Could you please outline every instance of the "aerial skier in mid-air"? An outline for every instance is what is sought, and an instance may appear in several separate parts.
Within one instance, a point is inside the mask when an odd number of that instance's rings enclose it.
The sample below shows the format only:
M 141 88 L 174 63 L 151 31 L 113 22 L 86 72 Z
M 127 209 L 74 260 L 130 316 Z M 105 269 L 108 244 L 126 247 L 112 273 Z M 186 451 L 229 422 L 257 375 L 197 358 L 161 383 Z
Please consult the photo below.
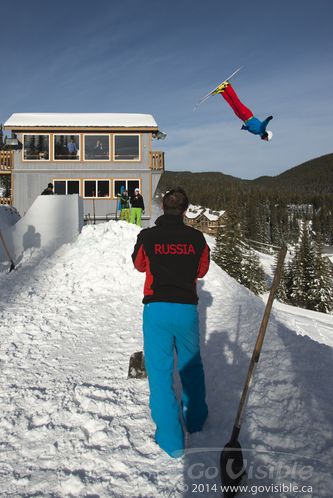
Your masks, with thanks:
M 222 97 L 226 100 L 231 107 L 235 113 L 244 123 L 241 129 L 246 130 L 256 135 L 260 135 L 262 140 L 269 141 L 272 137 L 272 132 L 268 130 L 266 132 L 266 128 L 270 120 L 273 119 L 273 116 L 269 116 L 263 121 L 261 121 L 253 115 L 252 111 L 248 108 L 241 102 L 229 81 L 226 81 L 219 86 L 219 91 L 216 93 L 220 93 Z
M 242 130 L 246 130 L 255 135 L 260 135 L 261 139 L 267 141 L 271 140 L 273 133 L 266 128 L 270 120 L 274 117 L 269 115 L 263 122 L 256 117 L 255 117 L 251 110 L 242 103 L 230 83 L 229 79 L 237 73 L 241 69 L 239 68 L 226 80 L 219 85 L 212 91 L 200 100 L 196 107 L 197 107 L 210 96 L 219 94 L 223 97 L 233 110 L 237 117 L 243 121 L 244 123 L 241 128 Z

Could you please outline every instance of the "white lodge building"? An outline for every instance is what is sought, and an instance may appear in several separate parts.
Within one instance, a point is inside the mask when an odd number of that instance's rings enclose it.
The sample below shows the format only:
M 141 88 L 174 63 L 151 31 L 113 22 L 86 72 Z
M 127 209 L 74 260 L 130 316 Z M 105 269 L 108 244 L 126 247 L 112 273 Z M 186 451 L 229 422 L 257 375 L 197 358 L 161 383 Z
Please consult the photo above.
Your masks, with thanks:
M 11 165 L 8 164 L 8 151 L 6 162 L 6 174 L 11 174 L 11 196 L 9 202 L 16 207 L 22 217 L 49 182 L 53 184 L 55 194 L 67 195 L 78 194 L 84 199 L 84 219 L 107 220 L 116 218 L 117 195 L 124 186 L 131 196 L 137 186 L 144 198 L 145 206 L 144 225 L 150 217 L 152 200 L 160 177 L 164 170 L 164 153 L 152 150 L 153 138 L 161 138 L 162 134 L 152 115 L 145 114 L 105 113 L 24 113 L 12 115 L 4 124 L 4 129 L 9 130 L 17 136 L 20 147 L 11 153 Z

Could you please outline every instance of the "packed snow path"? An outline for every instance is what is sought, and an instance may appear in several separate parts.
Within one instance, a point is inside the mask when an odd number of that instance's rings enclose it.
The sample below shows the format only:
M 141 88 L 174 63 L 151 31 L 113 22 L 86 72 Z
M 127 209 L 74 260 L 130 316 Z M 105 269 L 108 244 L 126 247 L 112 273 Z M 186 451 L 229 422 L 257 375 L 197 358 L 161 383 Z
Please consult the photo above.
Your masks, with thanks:
M 233 280 L 214 264 L 199 286 L 202 342 L 210 415 L 203 432 L 189 436 L 187 455 L 175 461 L 161 451 L 153 439 L 154 428 L 149 416 L 147 380 L 127 380 L 128 359 L 132 352 L 142 349 L 141 324 L 143 275 L 133 270 L 130 256 L 139 229 L 123 222 L 111 223 L 85 227 L 75 244 L 64 246 L 51 256 L 35 253 L 26 257 L 17 271 L 0 275 L 0 336 L 1 340 L 0 439 L 1 444 L 0 497 L 167 497 L 220 496 L 214 485 L 220 486 L 217 469 L 219 452 L 229 438 L 242 387 L 264 308 L 263 302 Z M 333 393 L 332 374 L 333 356 L 331 347 L 293 332 L 294 314 L 288 327 L 288 315 L 284 311 L 283 324 L 278 321 L 278 312 L 273 312 L 252 390 L 240 439 L 247 462 L 248 484 L 254 486 L 291 485 L 306 486 L 303 493 L 267 490 L 258 496 L 266 497 L 333 497 L 333 479 L 331 474 L 333 414 L 331 404 Z M 327 334 L 333 332 L 333 323 L 326 319 Z M 254 496 L 249 491 L 242 496 Z

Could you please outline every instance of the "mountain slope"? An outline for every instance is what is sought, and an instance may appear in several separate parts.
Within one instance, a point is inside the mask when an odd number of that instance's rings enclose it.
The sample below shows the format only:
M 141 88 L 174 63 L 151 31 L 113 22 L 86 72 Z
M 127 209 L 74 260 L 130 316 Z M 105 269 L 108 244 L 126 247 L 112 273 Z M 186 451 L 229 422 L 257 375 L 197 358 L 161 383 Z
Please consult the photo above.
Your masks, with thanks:
M 333 193 L 333 154 L 329 154 L 311 160 L 290 169 L 274 177 L 260 177 L 252 181 L 257 185 L 264 186 L 268 188 L 278 188 L 280 187 L 286 189 L 292 188 L 298 191 L 322 194 Z
M 147 381 L 127 380 L 128 359 L 131 353 L 142 348 L 141 326 L 143 275 L 133 270 L 130 256 L 139 229 L 123 221 L 85 227 L 75 243 L 64 246 L 51 256 L 45 257 L 39 252 L 25 258 L 17 272 L 0 275 L 0 326 L 2 379 L 0 405 L 1 412 L 0 429 L 4 461 L 1 473 L 2 496 L 35 496 L 168 497 L 192 496 L 196 484 L 207 485 L 200 496 L 219 496 L 210 490 L 214 483 L 219 484 L 216 468 L 221 448 L 229 438 L 242 387 L 264 308 L 262 301 L 236 282 L 213 263 L 205 279 L 199 282 L 202 351 L 206 374 L 207 393 L 210 415 L 203 432 L 190 435 L 188 453 L 180 460 L 171 460 L 153 441 L 154 428 L 149 415 Z M 273 311 L 240 438 L 247 461 L 249 481 L 251 485 L 294 484 L 314 487 L 312 496 L 330 498 L 333 494 L 333 480 L 330 466 L 333 450 L 328 441 L 332 437 L 333 419 L 331 404 L 333 389 L 328 379 L 332 376 L 333 349 L 296 333 L 286 317 L 282 325 Z M 278 496 L 294 496 L 285 492 Z
M 178 172 L 166 171 L 162 176 L 158 188 L 162 192 L 181 184 L 192 195 L 198 196 L 203 188 L 211 191 L 212 196 L 216 196 L 221 189 L 234 189 L 246 191 L 250 189 L 272 190 L 280 193 L 281 191 L 295 193 L 295 192 L 307 194 L 329 194 L 333 193 L 333 154 L 329 154 L 308 161 L 300 165 L 294 167 L 276 176 L 265 176 L 257 178 L 253 180 L 245 180 L 221 173 L 217 172 L 194 173 L 188 172 Z

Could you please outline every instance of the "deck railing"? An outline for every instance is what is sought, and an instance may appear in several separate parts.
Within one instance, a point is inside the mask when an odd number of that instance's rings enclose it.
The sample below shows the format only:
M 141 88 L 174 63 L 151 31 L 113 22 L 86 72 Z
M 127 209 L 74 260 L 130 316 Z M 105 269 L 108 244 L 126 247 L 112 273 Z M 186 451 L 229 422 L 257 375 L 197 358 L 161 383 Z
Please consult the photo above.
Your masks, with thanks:
M 13 162 L 14 155 L 14 151 L 1 151 L 0 149 L 0 171 L 4 172 L 5 171 L 10 171 L 13 169 L 13 165 L 14 161 Z
M 160 171 L 164 171 L 164 152 L 158 151 L 154 151 L 149 154 L 151 154 L 150 159 L 150 168 L 153 170 Z
M 11 205 L 12 201 L 11 203 L 11 198 L 9 197 L 0 197 L 0 205 L 2 204 Z

